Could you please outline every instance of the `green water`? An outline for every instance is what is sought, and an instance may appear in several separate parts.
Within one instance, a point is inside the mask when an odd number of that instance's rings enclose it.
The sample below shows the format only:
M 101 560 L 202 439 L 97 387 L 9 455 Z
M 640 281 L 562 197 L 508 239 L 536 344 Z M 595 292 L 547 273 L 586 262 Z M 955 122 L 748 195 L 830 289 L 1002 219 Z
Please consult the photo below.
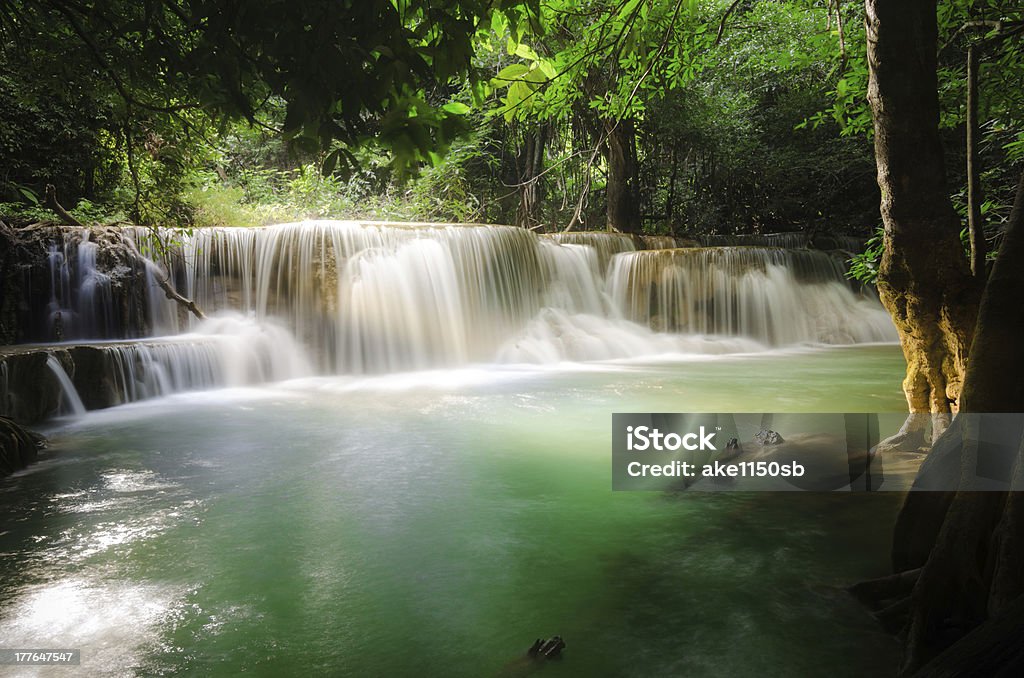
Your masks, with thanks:
M 632 364 L 564 370 L 473 369 L 361 380 L 322 378 L 255 389 L 190 394 L 113 409 L 52 427 L 53 449 L 42 462 L 0 483 L 3 524 L 0 540 L 0 647 L 81 647 L 81 669 L 26 670 L 25 675 L 522 676 L 532 668 L 517 660 L 536 637 L 560 634 L 568 644 L 563 659 L 541 668 L 548 676 L 855 676 L 892 673 L 897 647 L 845 593 L 843 584 L 884 573 L 896 494 L 863 495 L 614 493 L 610 491 L 610 416 L 613 411 L 899 411 L 903 359 L 895 346 L 864 346 L 661 364 Z

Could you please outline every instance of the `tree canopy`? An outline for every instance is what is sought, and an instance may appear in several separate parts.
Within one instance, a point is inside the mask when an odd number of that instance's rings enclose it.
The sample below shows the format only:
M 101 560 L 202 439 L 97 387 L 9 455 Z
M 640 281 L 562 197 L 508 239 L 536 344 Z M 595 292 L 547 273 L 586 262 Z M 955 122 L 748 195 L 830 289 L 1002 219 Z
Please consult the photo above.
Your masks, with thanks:
M 82 199 L 123 209 L 135 221 L 179 223 L 225 218 L 222 207 L 288 200 L 309 214 L 353 216 L 369 209 L 374 215 L 484 220 L 547 228 L 577 227 L 686 233 L 834 228 L 868 234 L 878 221 L 861 4 L 831 0 L 744 1 L 712 0 L 389 0 L 368 2 L 155 0 L 94 2 L 87 0 L 0 1 L 0 93 L 9 104 L 0 115 L 0 149 L 4 157 L 3 200 L 30 202 L 50 182 L 73 204 Z M 948 0 L 939 4 L 941 117 L 955 205 L 966 212 L 964 150 L 966 50 L 981 43 L 982 177 L 985 213 L 996 227 L 1007 215 L 1013 165 L 1024 154 L 1019 86 L 1024 75 L 1013 2 Z

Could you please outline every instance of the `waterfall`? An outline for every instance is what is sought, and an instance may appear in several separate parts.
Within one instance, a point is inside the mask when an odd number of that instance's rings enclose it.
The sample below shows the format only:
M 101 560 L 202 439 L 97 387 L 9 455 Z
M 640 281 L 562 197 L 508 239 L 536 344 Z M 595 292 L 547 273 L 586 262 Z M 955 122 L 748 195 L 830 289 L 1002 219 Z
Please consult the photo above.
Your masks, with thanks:
M 47 253 L 50 338 L 75 341 L 0 354 L 1 410 L 37 420 L 59 409 L 81 411 L 190 390 L 252 385 L 320 374 L 374 374 L 498 363 L 545 363 L 751 352 L 807 343 L 840 344 L 897 340 L 894 326 L 873 292 L 847 281 L 845 256 L 833 252 L 773 247 L 681 247 L 674 237 L 584 232 L 543 235 L 508 226 L 310 221 L 259 228 L 209 228 L 187 233 L 140 228 L 63 230 L 49 241 Z M 166 267 L 172 285 L 211 316 L 201 322 L 168 299 L 157 283 L 158 268 L 141 265 L 123 236 Z M 36 378 L 39 352 L 61 386 L 60 395 Z M 808 245 L 803 233 L 764 237 L 788 244 Z M 75 365 L 70 377 L 61 365 Z
M 273 318 L 285 325 L 311 354 L 320 371 L 339 373 L 380 373 L 512 360 L 591 360 L 661 353 L 743 351 L 808 342 L 845 343 L 895 340 L 891 321 L 872 295 L 855 291 L 845 278 L 845 261 L 827 252 L 760 247 L 676 248 L 671 237 L 582 232 L 539 236 L 527 230 L 503 226 L 310 221 L 263 228 L 203 228 L 173 244 L 167 261 L 174 285 L 208 312 L 238 310 L 263 322 Z M 151 325 L 169 333 L 188 332 L 196 322 L 154 293 L 151 299 Z
M 236 315 L 227 315 L 202 321 L 194 332 L 158 342 L 133 342 L 97 346 L 108 366 L 105 370 L 112 378 L 110 399 L 117 402 L 130 402 L 183 391 L 254 385 L 311 375 L 314 371 L 304 351 L 292 338 L 288 331 L 271 323 L 259 324 Z
M 71 379 L 58 360 L 52 354 L 46 358 L 46 365 L 55 376 L 62 390 L 61 413 L 71 414 L 75 416 L 80 416 L 84 414 L 86 409 Z
M 609 275 L 609 293 L 628 318 L 659 330 L 676 333 L 745 336 L 774 347 L 810 341 L 835 344 L 892 341 L 897 337 L 888 315 L 873 297 L 856 294 L 844 278 L 842 263 L 826 252 L 754 247 L 703 248 L 645 251 L 617 256 Z
M 109 338 L 117 335 L 110 275 L 102 270 L 99 261 L 100 246 L 90 240 L 90 230 L 64 232 L 63 242 L 50 244 L 47 257 L 51 292 L 48 310 L 48 328 L 51 336 L 61 339 L 94 338 Z
M 599 271 L 603 275 L 606 271 L 613 257 L 622 253 L 643 250 L 670 249 L 679 246 L 675 238 L 670 236 L 623 234 L 623 233 L 584 231 L 573 231 L 560 233 L 548 234 L 543 237 L 564 245 L 580 245 L 591 249 L 595 252 Z
M 84 342 L 20 349 L 0 356 L 0 415 L 29 420 L 35 420 L 57 413 L 81 414 L 87 411 L 180 392 L 215 388 L 252 386 L 316 374 L 304 348 L 296 342 L 288 330 L 273 322 L 256 323 L 253 319 L 229 313 L 200 322 L 191 333 L 136 341 L 106 342 Z M 52 391 L 53 382 L 38 377 L 41 354 L 60 387 L 58 392 Z
M 596 254 L 600 269 L 603 273 L 607 268 L 609 263 L 614 256 L 621 253 L 634 251 L 638 249 L 634 240 L 631 236 L 619 233 L 601 232 L 587 232 L 570 232 L 551 234 L 546 237 L 560 244 L 570 244 L 586 246 L 594 250 Z
M 543 235 L 507 226 L 328 221 L 309 221 L 258 228 L 208 228 L 186 234 L 133 227 L 122 229 L 144 252 L 166 265 L 172 285 L 214 317 L 202 324 L 167 298 L 156 284 L 154 267 L 135 267 L 136 278 L 147 286 L 133 297 L 122 296 L 128 278 L 110 268 L 125 265 L 103 249 L 121 236 L 108 231 L 71 230 L 49 248 L 50 316 L 56 338 L 120 338 L 114 311 L 138 300 L 148 315 L 142 322 L 159 341 L 103 345 L 118 399 L 126 401 L 188 389 L 256 383 L 310 374 L 370 374 L 500 362 L 547 362 L 600 360 L 657 354 L 745 352 L 803 343 L 852 343 L 896 340 L 893 325 L 873 294 L 849 285 L 842 256 L 815 250 L 766 247 L 678 248 L 674 237 L 582 232 Z M 795 245 L 803 233 L 764 237 Z
M 539 311 L 553 271 L 545 262 L 536 235 L 513 227 L 409 226 L 322 221 L 282 225 L 264 229 L 203 229 L 184 242 L 171 258 L 173 281 L 208 312 L 231 308 L 251 313 L 258 319 L 280 318 L 317 357 L 325 370 L 357 373 L 407 370 L 493 360 L 495 347 Z M 194 321 L 168 311 L 165 304 L 155 306 L 154 325 L 180 323 L 173 328 L 182 332 Z

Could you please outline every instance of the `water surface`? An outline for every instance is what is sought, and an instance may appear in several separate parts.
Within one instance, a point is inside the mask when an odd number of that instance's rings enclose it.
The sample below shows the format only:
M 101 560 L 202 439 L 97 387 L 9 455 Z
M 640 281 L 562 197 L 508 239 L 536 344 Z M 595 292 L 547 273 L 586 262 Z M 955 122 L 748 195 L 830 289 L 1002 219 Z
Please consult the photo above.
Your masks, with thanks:
M 58 422 L 48 431 L 55 445 L 42 462 L 0 483 L 0 647 L 81 647 L 83 675 L 257 675 L 462 676 L 523 675 L 517 659 L 537 637 L 561 634 L 568 643 L 564 659 L 542 668 L 550 676 L 857 676 L 890 672 L 897 647 L 841 589 L 854 580 L 884 574 L 896 495 L 628 493 L 609 491 L 612 411 L 899 411 L 904 405 L 899 386 L 904 367 L 898 347 L 868 345 L 697 359 L 546 368 L 480 367 L 369 378 L 321 377 L 263 387 L 174 395 Z M 72 669 L 37 669 L 24 675 L 72 675 Z

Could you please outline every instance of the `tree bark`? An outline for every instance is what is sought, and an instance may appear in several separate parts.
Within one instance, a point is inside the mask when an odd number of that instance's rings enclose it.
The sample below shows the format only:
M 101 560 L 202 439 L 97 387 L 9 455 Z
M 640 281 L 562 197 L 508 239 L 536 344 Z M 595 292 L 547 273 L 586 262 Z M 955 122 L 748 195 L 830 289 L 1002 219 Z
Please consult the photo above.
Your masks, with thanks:
M 948 469 L 965 469 L 956 491 L 911 493 L 902 507 L 894 537 L 894 549 L 904 548 L 903 540 L 916 540 L 920 548 L 915 559 L 921 560 L 921 546 L 932 545 L 924 551 L 926 560 L 911 599 L 903 672 L 908 675 L 948 651 L 957 657 L 956 644 L 974 629 L 1017 609 L 1024 593 L 1024 497 L 1021 492 L 976 492 L 972 472 L 977 463 L 978 417 L 973 417 L 962 424 L 959 417 L 935 447 L 922 469 L 945 464 Z M 983 295 L 962 394 L 962 412 L 969 413 L 1024 412 L 1024 357 L 1019 348 L 1024 338 L 1024 270 L 1019 263 L 1024 256 L 1024 177 L 1022 173 L 1003 244 Z M 1011 487 L 1024 488 L 1024 443 L 1017 450 Z M 1005 643 L 1005 638 L 992 631 L 983 637 L 997 649 Z M 987 625 L 998 630 L 1005 625 Z M 937 675 L 931 668 L 924 674 Z
M 882 301 L 894 319 L 908 367 L 904 387 L 910 413 L 938 413 L 937 435 L 960 394 L 976 313 L 978 290 L 970 273 L 959 239 L 959 220 L 948 196 L 938 126 L 939 110 L 936 67 L 937 31 L 935 0 L 907 0 L 903 2 L 865 0 L 869 72 L 868 98 L 874 117 L 876 162 L 885 235 L 877 287 Z M 911 418 L 908 422 L 912 427 L 923 427 L 928 417 Z
M 678 177 L 679 164 L 678 159 L 678 147 L 674 147 L 671 153 L 671 169 L 667 194 L 665 210 L 665 219 L 669 228 L 672 233 L 676 232 L 675 225 L 673 222 L 674 216 L 676 185 Z
M 911 413 L 908 423 L 926 413 L 946 417 L 958 399 L 961 412 L 1024 412 L 1024 358 L 1019 349 L 1024 336 L 1024 271 L 1019 264 L 1024 252 L 1024 179 L 1020 185 L 1012 219 L 979 312 L 976 307 L 984 275 L 972 276 L 959 241 L 960 224 L 948 197 L 939 137 L 936 62 L 937 33 L 935 0 L 866 0 L 870 101 L 875 125 L 875 150 L 886 239 L 878 285 L 881 299 L 894 318 L 908 366 L 904 388 Z M 906 642 L 901 671 L 905 676 L 919 670 L 975 629 L 1010 607 L 1021 595 L 1020 567 L 1024 562 L 1024 541 L 1020 538 L 1024 508 L 1014 492 L 978 492 L 971 473 L 978 454 L 978 418 L 958 418 L 937 441 L 917 480 L 938 468 L 955 481 L 943 492 L 911 492 L 905 500 L 894 532 L 893 555 L 897 570 L 921 566 L 907 612 Z M 1024 462 L 1018 449 L 1015 476 L 1024 478 Z
M 632 121 L 624 119 L 619 121 L 605 121 L 608 169 L 606 189 L 608 229 L 631 233 L 639 232 L 641 224 L 639 209 L 638 190 L 639 182 L 636 158 L 635 131 Z

